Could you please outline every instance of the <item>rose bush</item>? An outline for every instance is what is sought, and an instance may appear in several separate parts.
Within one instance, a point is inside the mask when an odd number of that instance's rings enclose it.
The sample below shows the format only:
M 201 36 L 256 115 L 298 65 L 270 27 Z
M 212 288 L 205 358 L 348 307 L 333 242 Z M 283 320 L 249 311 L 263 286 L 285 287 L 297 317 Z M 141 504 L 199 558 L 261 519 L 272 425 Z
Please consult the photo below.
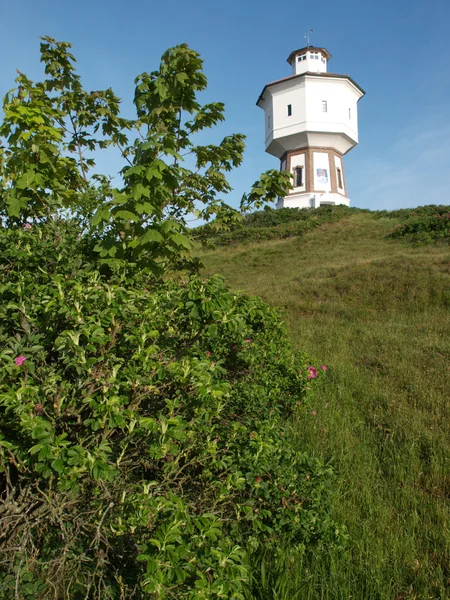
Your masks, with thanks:
M 85 241 L 75 240 L 67 223 L 55 242 L 53 225 L 0 233 L 0 248 L 4 260 L 0 272 L 0 442 L 2 473 L 1 538 L 2 542 L 1 597 L 10 598 L 16 589 L 23 598 L 220 598 L 243 597 L 249 590 L 251 556 L 270 544 L 274 552 L 281 541 L 300 549 L 315 543 L 340 542 L 327 512 L 328 469 L 298 451 L 291 436 L 289 422 L 293 409 L 304 401 L 311 374 L 320 375 L 307 356 L 293 354 L 278 313 L 256 298 L 230 293 L 218 276 L 206 281 L 193 277 L 183 285 L 128 281 L 120 275 L 103 276 L 84 259 Z M 65 253 L 70 245 L 73 261 Z

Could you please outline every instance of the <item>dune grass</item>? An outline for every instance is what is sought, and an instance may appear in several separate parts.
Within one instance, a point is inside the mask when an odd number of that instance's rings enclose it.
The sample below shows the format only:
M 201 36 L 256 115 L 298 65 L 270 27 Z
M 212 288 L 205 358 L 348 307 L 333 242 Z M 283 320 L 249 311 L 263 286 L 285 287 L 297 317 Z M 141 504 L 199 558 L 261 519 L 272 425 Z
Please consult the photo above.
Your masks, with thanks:
M 325 599 L 420 600 L 450 598 L 450 405 L 450 251 L 448 245 L 417 247 L 387 237 L 397 225 L 396 220 L 359 213 L 317 229 L 301 237 L 249 245 L 221 247 L 202 254 L 206 274 L 221 273 L 232 288 L 262 296 L 269 304 L 281 307 L 296 347 L 321 360 L 328 368 L 325 379 L 295 423 L 299 446 L 332 466 L 336 474 L 333 495 L 333 516 L 347 528 L 349 537 L 347 549 L 328 556 L 317 551 L 313 556 L 291 557 L 260 593 L 265 600 Z

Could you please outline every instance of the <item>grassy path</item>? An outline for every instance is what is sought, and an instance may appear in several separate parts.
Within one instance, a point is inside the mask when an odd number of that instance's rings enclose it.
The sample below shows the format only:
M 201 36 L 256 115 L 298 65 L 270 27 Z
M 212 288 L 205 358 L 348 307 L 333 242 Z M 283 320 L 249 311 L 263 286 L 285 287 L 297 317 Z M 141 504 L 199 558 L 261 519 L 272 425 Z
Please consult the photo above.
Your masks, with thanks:
M 350 540 L 347 551 L 331 556 L 315 555 L 314 560 L 297 565 L 292 578 L 272 594 L 274 600 L 304 598 L 392 600 L 450 598 L 450 402 L 450 250 L 444 246 L 417 248 L 386 238 L 396 225 L 392 219 L 377 219 L 367 214 L 356 214 L 339 222 L 324 226 L 300 238 L 223 248 L 202 254 L 207 273 L 222 273 L 231 287 L 261 296 L 269 303 L 282 308 L 295 346 L 328 365 L 328 376 L 312 400 L 315 416 L 308 410 L 301 414 L 297 426 L 300 447 L 332 464 L 336 473 L 333 501 L 334 516 L 348 528 Z

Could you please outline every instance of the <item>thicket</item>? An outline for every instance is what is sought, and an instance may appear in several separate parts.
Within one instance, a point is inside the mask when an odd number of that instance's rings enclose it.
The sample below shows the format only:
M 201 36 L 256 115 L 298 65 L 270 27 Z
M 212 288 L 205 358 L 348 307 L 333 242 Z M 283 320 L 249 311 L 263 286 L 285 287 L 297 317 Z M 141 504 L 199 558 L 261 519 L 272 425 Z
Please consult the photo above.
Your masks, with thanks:
M 380 216 L 402 220 L 404 223 L 400 224 L 395 230 L 391 236 L 395 238 L 401 238 L 419 244 L 428 244 L 441 241 L 450 242 L 450 207 L 445 205 L 428 205 L 410 209 L 402 209 L 391 211 L 379 211 L 375 213 L 377 217 Z
M 208 224 L 198 228 L 194 232 L 195 237 L 215 245 L 226 245 L 234 243 L 248 243 L 280 238 L 299 236 L 323 224 L 337 221 L 356 212 L 360 212 L 363 209 L 351 208 L 344 206 L 322 206 L 316 209 L 306 209 L 286 208 L 275 210 L 270 207 L 245 215 L 242 222 L 230 226 L 229 231 L 215 231 L 214 224 Z
M 263 549 L 275 556 L 280 546 L 302 552 L 315 545 L 330 546 L 341 543 L 342 534 L 328 516 L 329 469 L 299 452 L 290 433 L 290 419 L 322 371 L 306 356 L 292 353 L 280 316 L 258 299 L 229 292 L 220 278 L 199 279 L 191 252 L 196 243 L 185 221 L 192 212 L 227 229 L 241 218 L 220 196 L 230 188 L 224 174 L 242 161 L 243 136 L 229 136 L 218 146 L 195 146 L 191 136 L 223 119 L 222 104 L 199 105 L 195 95 L 207 86 L 199 55 L 183 45 L 165 52 L 159 69 L 136 79 L 137 121 L 126 121 L 119 116 L 119 100 L 111 90 L 87 92 L 82 88 L 68 44 L 45 38 L 40 48 L 47 78 L 38 84 L 19 73 L 18 88 L 5 98 L 0 161 L 0 470 L 0 599 L 205 599 L 257 597 L 260 580 L 256 565 Z M 95 153 L 108 146 L 117 147 L 126 162 L 122 188 L 115 188 L 107 177 L 93 174 Z M 286 174 L 264 173 L 240 206 L 245 211 L 277 196 L 288 183 Z M 164 281 L 182 265 L 192 272 L 185 281 Z M 182 163 L 185 152 L 195 156 L 196 168 L 191 172 Z

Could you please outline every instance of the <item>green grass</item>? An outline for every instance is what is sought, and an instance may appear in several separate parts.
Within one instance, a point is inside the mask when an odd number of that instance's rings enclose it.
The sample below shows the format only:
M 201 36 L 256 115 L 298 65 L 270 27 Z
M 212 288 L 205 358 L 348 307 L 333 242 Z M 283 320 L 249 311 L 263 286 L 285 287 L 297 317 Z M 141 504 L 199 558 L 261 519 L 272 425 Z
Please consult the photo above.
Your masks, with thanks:
M 347 527 L 349 538 L 348 548 L 332 555 L 316 554 L 302 559 L 293 556 L 260 594 L 267 600 L 323 599 L 418 600 L 450 598 L 450 463 L 450 371 L 450 253 L 448 245 L 416 247 L 388 237 L 400 221 L 359 213 L 323 226 L 301 237 L 249 245 L 224 247 L 202 253 L 206 274 L 221 273 L 232 288 L 262 296 L 268 303 L 282 308 L 295 346 L 316 357 L 328 366 L 327 376 L 295 423 L 299 446 L 333 466 L 336 474 L 333 495 L 333 516 Z

